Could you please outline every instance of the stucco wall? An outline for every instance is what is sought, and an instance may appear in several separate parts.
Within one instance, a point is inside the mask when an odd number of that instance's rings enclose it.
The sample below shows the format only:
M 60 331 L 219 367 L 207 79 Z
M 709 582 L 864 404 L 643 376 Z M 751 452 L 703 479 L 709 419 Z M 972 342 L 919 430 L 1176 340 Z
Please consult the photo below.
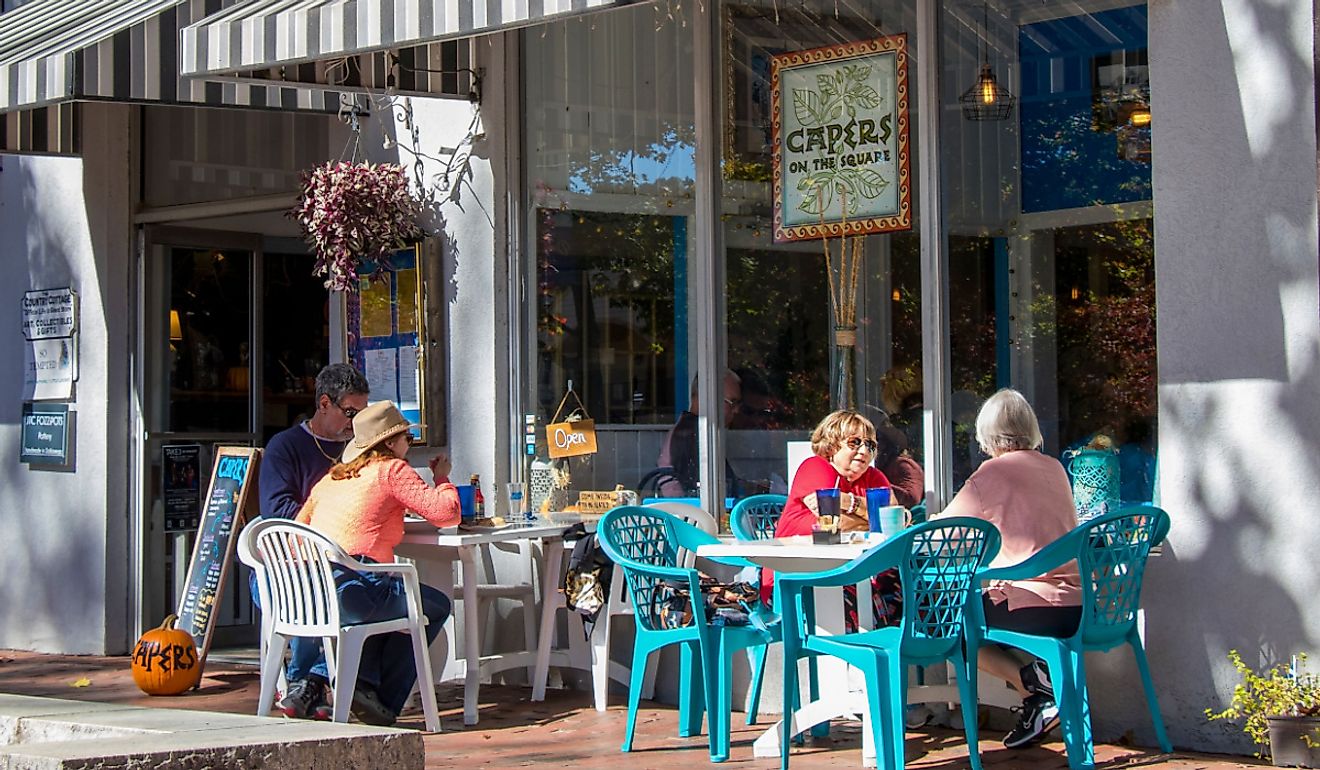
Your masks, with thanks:
M 1147 643 L 1172 740 L 1177 746 L 1246 752 L 1250 747 L 1235 726 L 1204 721 L 1203 708 L 1223 706 L 1236 680 L 1224 656 L 1235 647 L 1252 663 L 1320 649 L 1320 572 L 1315 567 L 1320 538 L 1313 502 L 1320 491 L 1320 309 L 1318 305 L 1315 99 L 1312 51 L 1312 4 L 1279 0 L 1151 0 L 1150 45 L 1153 123 L 1160 416 L 1159 463 L 1161 501 L 1174 520 L 1165 554 L 1153 561 L 1146 583 Z M 1128 654 L 1120 652 L 1091 662 L 1105 671 L 1105 687 L 1096 688 L 1099 733 L 1111 737 L 1131 727 L 1148 744 L 1150 732 Z
M 0 359 L 10 363 L 0 368 L 0 530 L 6 538 L 4 579 L 0 579 L 0 647 L 71 653 L 123 652 L 127 645 L 128 428 L 126 419 L 129 373 L 131 239 L 128 220 L 129 108 L 97 105 L 84 110 L 86 161 L 78 158 L 4 156 L 0 180 L 0 253 L 8 279 L 0 285 Z M 20 300 L 25 290 L 73 286 L 80 300 L 79 379 L 75 387 L 75 461 L 70 470 L 34 470 L 19 462 L 23 345 Z

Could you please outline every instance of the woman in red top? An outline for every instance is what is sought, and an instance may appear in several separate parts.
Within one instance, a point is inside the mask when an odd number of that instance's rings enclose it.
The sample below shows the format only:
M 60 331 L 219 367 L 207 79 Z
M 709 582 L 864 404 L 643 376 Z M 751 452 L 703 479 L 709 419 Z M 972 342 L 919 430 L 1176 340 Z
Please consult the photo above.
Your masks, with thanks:
M 827 415 L 814 429 L 811 439 L 814 456 L 807 458 L 799 467 L 794 475 L 787 501 L 775 530 L 775 537 L 810 535 L 817 520 L 818 512 L 816 490 L 836 488 L 840 491 L 840 511 L 854 513 L 866 518 L 866 489 L 891 486 L 884 474 L 872 466 L 877 446 L 875 426 L 865 417 L 855 411 L 841 410 Z M 762 598 L 769 602 L 773 589 L 773 571 L 763 569 Z

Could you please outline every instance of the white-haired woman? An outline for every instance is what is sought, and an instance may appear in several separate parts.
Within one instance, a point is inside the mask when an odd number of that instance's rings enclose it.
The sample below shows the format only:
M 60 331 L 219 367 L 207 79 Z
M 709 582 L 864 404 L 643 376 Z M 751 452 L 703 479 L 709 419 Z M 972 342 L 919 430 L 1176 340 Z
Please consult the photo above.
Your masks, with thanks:
M 1017 390 L 1005 389 L 992 395 L 981 408 L 976 421 L 976 439 L 989 458 L 979 466 L 940 516 L 972 516 L 995 524 L 1002 536 L 1002 547 L 991 566 L 1008 566 L 1025 560 L 1079 525 L 1066 472 L 1057 460 L 1038 451 L 1043 442 L 1037 418 L 1028 401 Z M 1075 561 L 1032 579 L 996 582 L 988 587 L 982 597 L 987 625 L 1039 635 L 1065 637 L 1076 632 L 1081 616 L 1081 586 Z M 1018 725 L 1003 739 L 1007 748 L 1025 747 L 1037 742 L 1060 722 L 1048 670 L 1043 662 L 1033 659 L 1025 665 L 1006 648 L 990 645 L 981 649 L 978 664 L 982 670 L 1007 682 L 1024 698 Z

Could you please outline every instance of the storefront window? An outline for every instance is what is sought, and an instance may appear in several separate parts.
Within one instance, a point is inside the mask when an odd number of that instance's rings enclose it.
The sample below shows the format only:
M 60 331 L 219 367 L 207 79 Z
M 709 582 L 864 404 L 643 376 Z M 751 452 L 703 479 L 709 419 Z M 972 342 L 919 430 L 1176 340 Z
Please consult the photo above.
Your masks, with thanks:
M 723 207 L 729 367 L 741 377 L 741 409 L 727 421 L 726 442 L 730 469 L 736 474 L 735 495 L 787 492 L 815 424 L 835 408 L 849 405 L 888 429 L 895 451 L 922 452 L 922 364 L 920 244 L 911 175 L 902 179 L 899 164 L 870 164 L 873 154 L 890 148 L 883 140 L 903 130 L 909 173 L 916 170 L 915 123 L 918 108 L 914 92 L 917 48 L 914 3 L 901 1 L 850 3 L 846 8 L 827 2 L 792 5 L 751 2 L 724 3 Z M 871 58 L 811 75 L 780 109 L 782 133 L 790 122 L 801 127 L 801 146 L 822 148 L 801 155 L 808 174 L 776 196 L 772 160 L 776 137 L 773 72 L 792 53 L 829 49 L 832 56 L 849 55 L 848 43 L 901 39 L 903 87 L 893 88 L 897 79 Z M 869 234 L 796 237 L 776 231 L 775 206 L 789 207 L 810 226 L 834 205 L 844 217 L 863 218 L 862 211 L 902 185 L 910 207 L 906 223 L 884 225 Z M 831 179 L 814 187 L 816 198 L 797 192 L 817 185 L 822 173 Z M 906 99 L 902 124 L 896 121 L 898 100 Z M 869 125 L 879 141 L 866 142 Z M 788 174 L 790 164 L 781 158 L 781 173 Z
M 663 6 L 646 5 L 550 24 L 524 33 L 526 113 L 526 180 L 530 194 L 528 225 L 534 329 L 531 367 L 535 374 L 527 396 L 541 422 L 578 413 L 595 421 L 597 453 L 555 462 L 555 509 L 575 504 L 581 491 L 637 489 L 645 478 L 652 495 L 665 480 L 653 472 L 667 456 L 667 433 L 689 406 L 690 381 L 694 375 L 689 276 L 694 180 L 692 36 L 679 8 L 674 16 Z M 538 479 L 550 473 L 543 445 L 531 479 L 533 504 L 543 504 Z
M 1120 501 L 1150 501 L 1154 495 L 1156 406 L 1155 309 L 1149 127 L 1153 116 L 1147 66 L 1145 5 L 1120 8 L 1079 0 L 981 15 L 957 4 L 945 7 L 943 36 L 944 112 L 942 157 L 949 229 L 951 394 L 955 490 L 984 458 L 973 439 L 975 414 L 984 398 L 1001 386 L 1020 389 L 1040 416 L 1046 452 L 1068 464 L 1079 449 L 1102 452 L 1117 478 Z M 969 120 L 958 112 L 959 98 L 986 61 L 1020 98 L 1004 120 Z

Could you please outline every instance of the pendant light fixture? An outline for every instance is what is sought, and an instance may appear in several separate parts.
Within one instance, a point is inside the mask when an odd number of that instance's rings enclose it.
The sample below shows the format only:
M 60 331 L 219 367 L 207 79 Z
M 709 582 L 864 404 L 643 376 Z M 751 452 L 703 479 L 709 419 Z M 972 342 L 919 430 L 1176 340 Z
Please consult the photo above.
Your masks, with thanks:
M 959 99 L 964 118 L 973 121 L 1004 120 L 1009 117 L 1017 99 L 1010 91 L 999 84 L 988 59 L 988 0 L 983 3 L 983 22 L 981 67 L 976 81 Z

